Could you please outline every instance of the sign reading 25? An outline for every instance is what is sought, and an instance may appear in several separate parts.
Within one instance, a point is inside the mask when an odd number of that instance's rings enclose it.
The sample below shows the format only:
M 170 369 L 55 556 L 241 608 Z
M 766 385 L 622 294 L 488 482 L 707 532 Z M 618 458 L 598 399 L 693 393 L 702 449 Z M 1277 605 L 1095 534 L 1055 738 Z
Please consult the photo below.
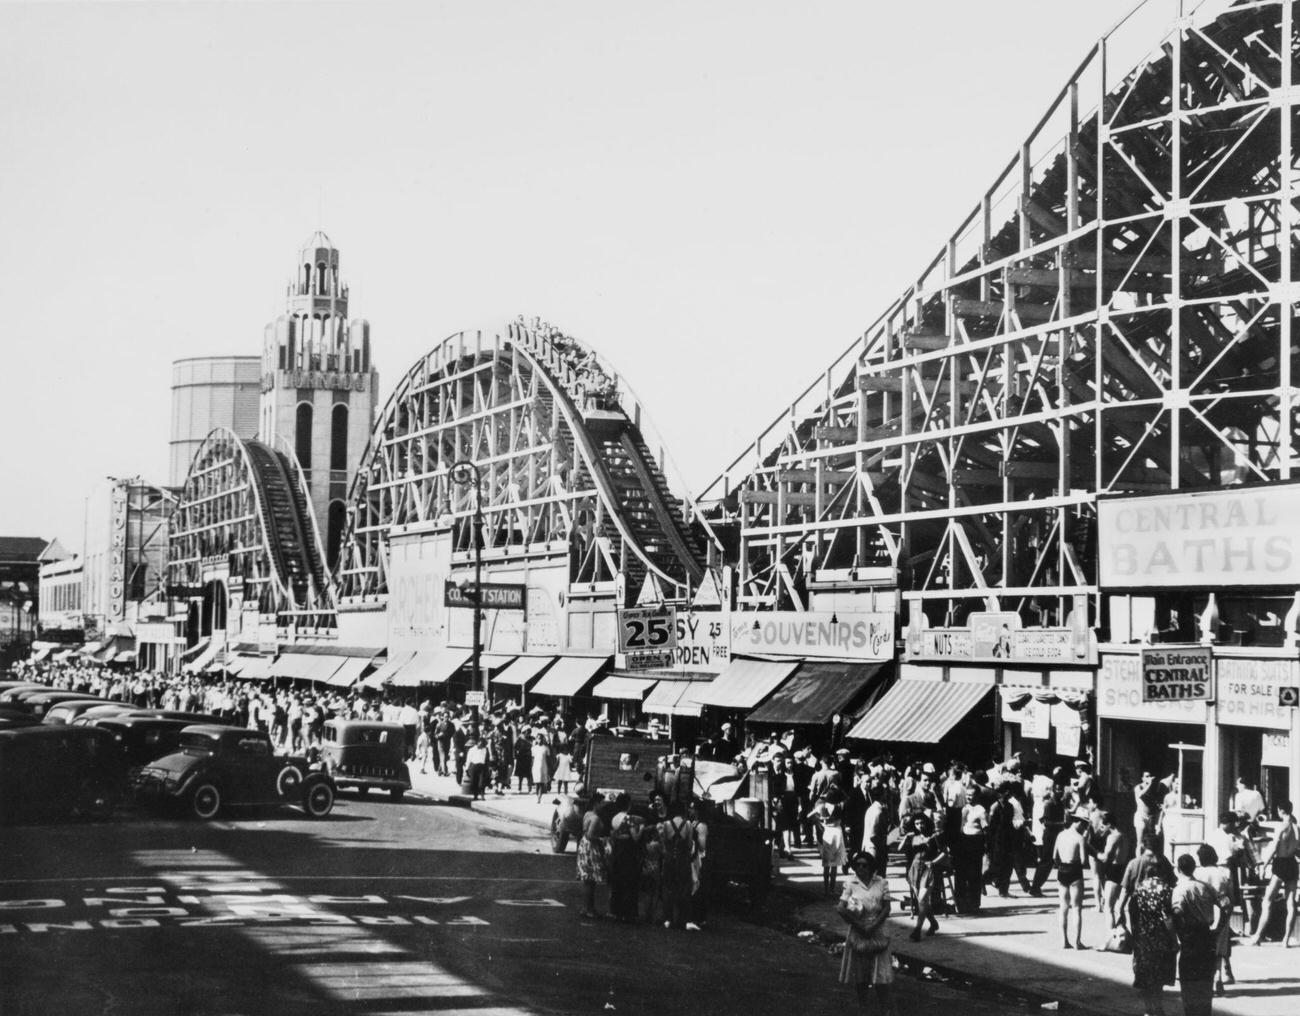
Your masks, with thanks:
M 676 607 L 628 608 L 619 611 L 619 652 L 673 649 L 677 644 Z

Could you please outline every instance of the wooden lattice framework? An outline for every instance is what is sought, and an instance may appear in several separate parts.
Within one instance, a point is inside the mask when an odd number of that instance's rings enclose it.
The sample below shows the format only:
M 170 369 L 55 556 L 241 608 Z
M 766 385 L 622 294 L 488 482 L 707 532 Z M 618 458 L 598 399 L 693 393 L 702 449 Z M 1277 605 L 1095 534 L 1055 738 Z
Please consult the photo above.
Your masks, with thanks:
M 701 497 L 712 518 L 739 526 L 741 601 L 799 609 L 820 573 L 851 581 L 871 567 L 894 568 L 899 587 L 940 623 L 958 623 L 971 608 L 1031 609 L 1060 623 L 1078 594 L 1097 594 L 1094 504 L 1102 494 L 1206 489 L 1289 480 L 1297 475 L 1296 351 L 1293 342 L 1296 291 L 1296 21 L 1293 3 L 1204 4 L 1193 16 L 1180 16 L 1150 56 L 1117 79 L 1107 61 L 1122 41 L 1123 25 L 1092 48 L 994 183 L 915 282 Z
M 195 455 L 169 524 L 168 582 L 174 599 L 192 598 L 200 591 L 214 569 L 220 571 L 230 593 L 239 592 L 244 604 L 257 604 L 261 613 L 328 612 L 332 609 L 332 588 L 321 566 L 322 554 L 301 471 L 292 455 L 272 449 L 258 441 L 242 439 L 221 426 L 210 433 Z
M 590 592 L 621 592 L 625 602 L 633 602 L 649 576 L 666 597 L 683 597 L 702 577 L 710 536 L 695 519 L 694 504 L 672 493 L 665 472 L 671 466 L 662 450 L 651 452 L 649 418 L 624 382 L 586 346 L 537 321 L 530 325 L 520 320 L 495 333 L 463 332 L 450 336 L 417 362 L 399 383 L 379 417 L 352 488 L 342 562 L 337 574 L 342 604 L 372 602 L 388 595 L 388 543 L 395 534 L 451 528 L 454 554 L 466 559 L 472 551 L 475 497 L 482 497 L 484 555 L 503 560 L 568 553 L 570 582 Z M 450 466 L 467 459 L 479 467 L 482 491 L 450 481 Z

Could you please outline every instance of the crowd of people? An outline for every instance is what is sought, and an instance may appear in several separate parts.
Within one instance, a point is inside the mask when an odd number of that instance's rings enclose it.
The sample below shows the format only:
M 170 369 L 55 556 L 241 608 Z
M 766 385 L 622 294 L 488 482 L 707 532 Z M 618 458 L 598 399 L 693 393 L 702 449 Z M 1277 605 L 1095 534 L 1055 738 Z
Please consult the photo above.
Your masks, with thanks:
M 93 662 L 72 660 L 57 662 L 19 662 L 10 668 L 11 678 L 94 695 L 139 707 L 182 712 L 268 733 L 278 752 L 311 755 L 321 749 L 325 721 L 333 717 L 399 724 L 404 730 L 405 757 L 422 772 L 454 777 L 480 798 L 489 794 L 534 794 L 538 800 L 554 790 L 564 794 L 580 778 L 587 738 L 605 722 L 592 716 L 569 724 L 563 715 L 503 704 L 483 712 L 447 701 L 419 700 L 414 691 L 316 688 L 229 679 L 219 673 L 170 675 L 156 672 L 121 670 Z
M 708 875 L 708 826 L 696 798 L 684 796 L 669 799 L 659 790 L 650 792 L 647 808 L 635 808 L 630 794 L 621 791 L 610 802 L 598 791 L 591 793 L 584 813 L 577 854 L 577 878 L 584 888 L 583 918 L 594 919 L 602 916 L 597 907 L 597 887 L 608 885 L 608 915 L 618 923 L 663 922 L 665 928 L 700 931 L 707 917 Z

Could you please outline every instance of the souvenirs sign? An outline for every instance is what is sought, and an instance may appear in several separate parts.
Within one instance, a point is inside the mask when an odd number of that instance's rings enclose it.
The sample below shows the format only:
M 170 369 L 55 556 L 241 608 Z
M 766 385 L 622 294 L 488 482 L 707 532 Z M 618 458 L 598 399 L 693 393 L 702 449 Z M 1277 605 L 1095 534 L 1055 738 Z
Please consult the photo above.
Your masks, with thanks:
M 1208 701 L 1212 696 L 1211 670 L 1213 663 L 1211 647 L 1205 646 L 1162 645 L 1156 647 L 1144 648 L 1141 653 L 1142 690 L 1143 702 Z

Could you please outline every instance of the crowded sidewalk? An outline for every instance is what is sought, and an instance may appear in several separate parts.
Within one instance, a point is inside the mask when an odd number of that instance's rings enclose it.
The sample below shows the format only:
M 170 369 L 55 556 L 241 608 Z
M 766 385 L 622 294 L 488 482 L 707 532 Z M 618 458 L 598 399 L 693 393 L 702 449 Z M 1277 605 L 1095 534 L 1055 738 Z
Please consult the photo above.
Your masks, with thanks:
M 1137 1016 L 1143 1009 L 1132 984 L 1131 955 L 1100 951 L 1109 933 L 1109 922 L 1097 912 L 1090 882 L 1083 927 L 1084 951 L 1061 949 L 1055 879 L 1048 880 L 1043 898 L 1016 893 L 1007 899 L 989 892 L 976 916 L 940 915 L 940 932 L 913 944 L 908 937 L 913 923 L 905 902 L 906 881 L 899 856 L 894 855 L 888 875 L 895 906 L 891 924 L 892 949 L 899 962 L 918 974 L 926 968 L 942 977 L 996 986 L 1050 1010 L 1117 1016 Z M 1238 937 L 1232 959 L 1237 983 L 1228 986 L 1226 996 L 1214 998 L 1214 1012 L 1226 1016 L 1292 1016 L 1300 998 L 1300 955 L 1272 941 L 1256 948 Z M 549 827 L 555 794 L 512 793 L 471 802 L 453 779 L 419 772 L 418 764 L 411 766 L 415 792 L 434 800 L 466 806 L 483 813 L 531 825 L 541 837 Z M 817 942 L 834 947 L 844 939 L 844 923 L 835 910 L 835 900 L 821 897 L 822 875 L 818 853 L 814 848 L 795 848 L 791 858 L 776 860 L 776 880 L 816 898 L 798 908 L 798 920 Z M 1182 1012 L 1177 987 L 1166 991 L 1166 1008 L 1171 1014 Z

